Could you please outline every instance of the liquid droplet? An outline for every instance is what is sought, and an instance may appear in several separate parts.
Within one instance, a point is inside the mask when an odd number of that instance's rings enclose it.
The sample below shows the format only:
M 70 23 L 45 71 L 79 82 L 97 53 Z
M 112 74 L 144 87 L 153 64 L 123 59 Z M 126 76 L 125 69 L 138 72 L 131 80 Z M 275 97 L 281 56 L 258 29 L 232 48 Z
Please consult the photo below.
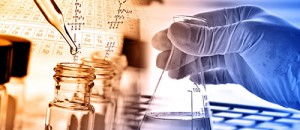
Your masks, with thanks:
M 74 48 L 70 47 L 70 52 L 72 56 L 73 54 L 73 56 L 77 54 L 78 53 L 78 49 L 76 48 Z

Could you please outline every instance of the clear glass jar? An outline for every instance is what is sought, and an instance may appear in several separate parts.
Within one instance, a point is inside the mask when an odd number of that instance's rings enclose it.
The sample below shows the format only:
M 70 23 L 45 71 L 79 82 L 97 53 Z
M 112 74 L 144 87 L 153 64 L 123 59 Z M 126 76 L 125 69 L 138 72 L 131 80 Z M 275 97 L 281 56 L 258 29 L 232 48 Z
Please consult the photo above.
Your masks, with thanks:
M 86 65 L 74 63 L 58 63 L 54 69 L 55 73 L 53 77 L 55 81 L 55 96 L 53 101 L 49 103 L 47 111 L 47 117 L 45 127 L 46 130 L 93 130 L 94 112 L 94 107 L 90 103 L 90 97 L 92 88 L 94 84 L 93 80 L 96 78 L 94 74 L 95 70 L 93 67 Z
M 122 87 L 120 82 L 122 78 L 123 72 L 127 66 L 128 64 L 127 59 L 125 55 L 114 55 L 105 58 L 105 54 L 103 52 L 99 51 L 94 51 L 91 55 L 91 59 L 94 60 L 101 60 L 110 61 L 114 66 L 113 70 L 115 75 L 114 76 L 112 80 L 112 92 L 111 99 L 113 103 L 115 103 L 113 130 L 117 130 L 122 129 L 123 122 L 124 122 L 122 118 L 123 118 L 124 109 L 123 108 L 124 95 L 122 91 L 123 88 Z
M 105 60 L 101 59 L 83 58 L 82 60 L 83 64 L 89 65 L 94 67 L 95 68 L 95 72 L 96 78 L 94 81 L 95 84 L 92 90 L 91 100 L 91 104 L 94 106 L 95 110 L 95 115 L 94 130 L 112 130 L 115 114 L 116 104 L 117 103 L 112 100 L 112 92 L 113 88 L 112 81 L 115 75 L 114 66 L 110 61 Z

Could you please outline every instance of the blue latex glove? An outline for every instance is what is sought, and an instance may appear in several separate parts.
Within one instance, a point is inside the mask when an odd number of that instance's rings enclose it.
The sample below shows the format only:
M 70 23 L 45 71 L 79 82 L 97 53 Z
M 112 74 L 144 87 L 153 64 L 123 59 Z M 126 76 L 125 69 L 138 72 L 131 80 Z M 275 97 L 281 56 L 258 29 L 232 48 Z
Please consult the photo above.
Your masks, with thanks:
M 189 67 L 202 62 L 205 72 L 204 74 L 206 83 L 214 84 L 235 83 L 242 85 L 249 91 L 266 100 L 287 107 L 300 109 L 300 30 L 284 20 L 268 13 L 260 8 L 251 6 L 241 6 L 241 7 L 218 10 L 211 12 L 202 13 L 194 16 L 206 19 L 208 26 L 204 26 L 189 22 L 175 22 L 168 28 L 157 33 L 152 40 L 152 45 L 157 49 L 162 51 L 157 58 L 157 67 L 164 68 L 171 49 L 174 45 L 174 55 L 167 69 L 171 78 L 181 78 L 191 74 L 191 80 L 199 83 L 199 77 L 200 67 Z

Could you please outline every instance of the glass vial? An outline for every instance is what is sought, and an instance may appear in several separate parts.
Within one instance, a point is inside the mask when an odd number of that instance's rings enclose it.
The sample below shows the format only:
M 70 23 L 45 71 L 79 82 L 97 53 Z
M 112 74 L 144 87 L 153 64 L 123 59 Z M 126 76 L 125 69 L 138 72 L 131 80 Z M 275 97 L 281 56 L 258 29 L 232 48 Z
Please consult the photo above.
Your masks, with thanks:
M 6 130 L 6 119 L 7 101 L 7 95 L 6 88 L 4 84 L 8 82 L 10 77 L 11 72 L 12 54 L 12 45 L 9 41 L 0 39 L 0 130 Z
M 53 77 L 55 81 L 55 96 L 53 101 L 49 103 L 47 111 L 47 115 L 45 127 L 45 130 L 93 130 L 94 113 L 94 109 L 90 102 L 90 97 L 92 88 L 94 84 L 93 80 L 95 79 L 94 71 L 95 71 L 93 67 L 86 65 L 74 63 L 58 63 L 54 69 L 55 73 Z
M 95 113 L 94 130 L 112 130 L 114 118 L 115 109 L 115 105 L 116 103 L 111 100 L 112 92 L 113 89 L 112 80 L 115 74 L 114 72 L 114 68 L 113 64 L 109 61 L 103 60 L 104 59 L 99 59 L 83 58 L 82 60 L 83 64 L 89 65 L 94 67 L 95 68 L 95 72 L 96 78 L 94 81 L 94 86 L 92 90 L 91 100 L 91 104 L 93 105 L 95 109 Z
M 114 74 L 114 76 L 111 82 L 112 82 L 112 91 L 111 100 L 114 104 L 115 106 L 114 113 L 113 130 L 121 130 L 124 123 L 122 122 L 124 122 L 122 118 L 123 118 L 124 109 L 123 108 L 124 102 L 123 104 L 124 98 L 124 94 L 122 93 L 122 89 L 123 89 L 120 82 L 122 78 L 123 73 L 126 68 L 128 64 L 127 59 L 125 55 L 115 55 L 105 58 L 103 52 L 99 51 L 96 51 L 91 54 L 91 59 L 94 60 L 101 60 L 105 59 L 105 61 L 110 61 L 114 66 L 114 70 L 113 68 Z
M 0 38 L 8 40 L 12 43 L 13 47 L 13 55 L 12 64 L 11 77 L 9 83 L 6 84 L 8 96 L 7 115 L 6 126 L 6 130 L 21 130 L 22 128 L 22 121 L 24 110 L 25 100 L 26 82 L 26 78 L 29 60 L 30 58 L 30 53 L 31 41 L 25 38 L 4 34 L 0 34 Z

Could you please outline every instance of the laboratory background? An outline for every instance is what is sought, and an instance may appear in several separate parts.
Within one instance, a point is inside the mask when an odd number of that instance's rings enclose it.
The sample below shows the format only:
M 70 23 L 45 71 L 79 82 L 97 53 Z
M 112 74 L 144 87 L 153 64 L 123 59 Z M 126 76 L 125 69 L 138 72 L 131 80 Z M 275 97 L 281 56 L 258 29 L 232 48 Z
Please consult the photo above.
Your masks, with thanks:
M 266 101 L 251 93 L 242 86 L 237 84 L 225 84 L 215 85 L 202 83 L 197 85 L 187 79 L 177 80 L 169 78 L 167 72 L 156 66 L 156 59 L 160 51 L 152 47 L 151 42 L 154 35 L 161 30 L 168 28 L 172 23 L 189 20 L 196 21 L 204 26 L 209 25 L 204 19 L 196 19 L 192 16 L 199 13 L 245 5 L 257 6 L 276 16 L 283 18 L 298 28 L 300 27 L 300 1 L 296 0 L 0 0 L 0 7 L 0 68 L 0 125 L 0 130 L 142 130 L 234 130 L 240 129 L 247 130 L 271 130 L 300 129 L 300 111 Z M 166 58 L 166 63 L 170 59 Z

